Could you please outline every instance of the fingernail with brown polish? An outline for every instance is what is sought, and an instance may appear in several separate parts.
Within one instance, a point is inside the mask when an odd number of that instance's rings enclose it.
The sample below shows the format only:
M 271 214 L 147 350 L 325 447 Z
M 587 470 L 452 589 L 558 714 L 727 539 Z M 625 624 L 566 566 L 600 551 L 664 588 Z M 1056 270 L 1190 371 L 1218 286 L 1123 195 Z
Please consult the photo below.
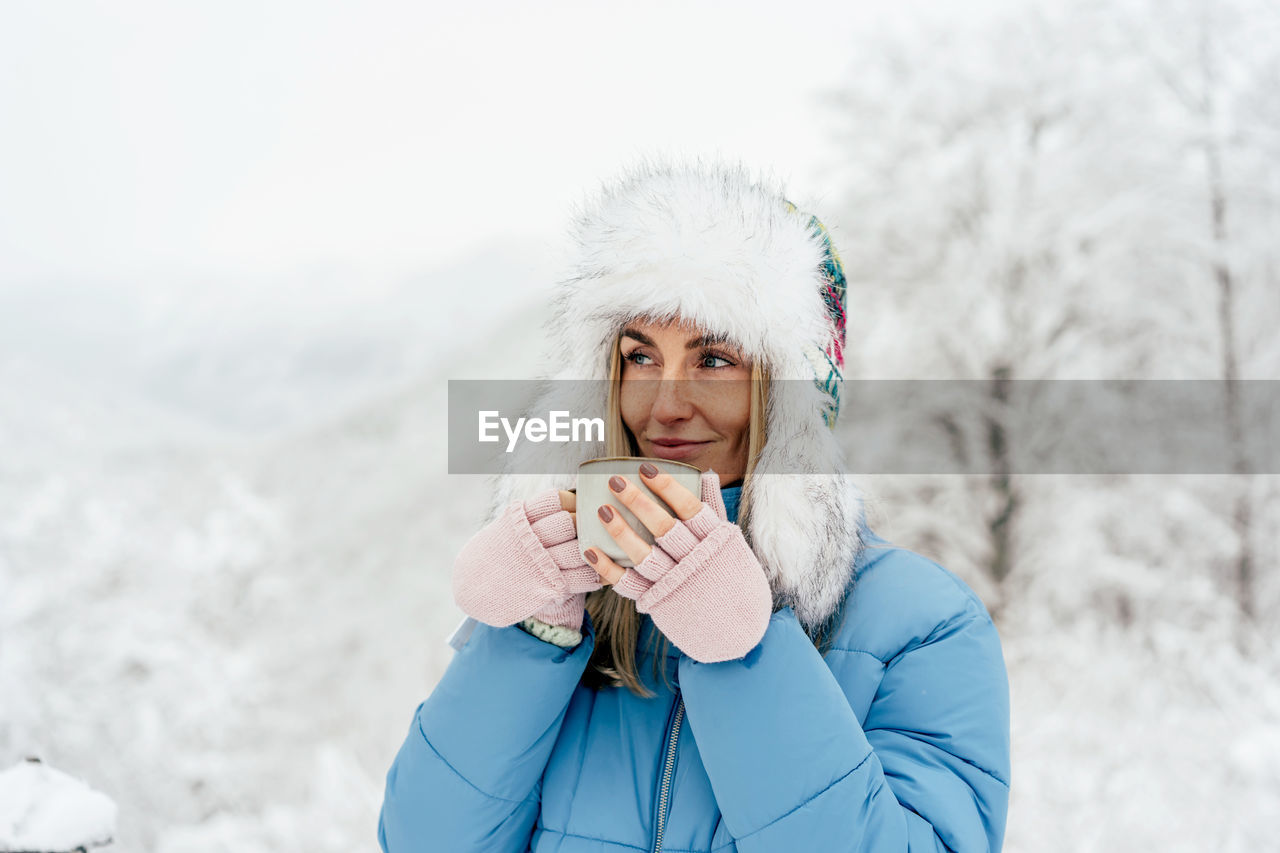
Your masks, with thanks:
M 650 478 L 656 477 L 659 473 L 657 467 L 648 462 L 646 462 L 641 465 L 639 470 L 645 477 Z
M 625 481 L 620 477 L 615 475 L 610 478 L 609 485 L 612 490 L 619 493 L 625 489 Z
M 602 521 L 609 522 L 613 519 L 613 510 L 607 505 L 603 505 L 598 509 L 598 514 Z
M 593 549 L 589 549 L 585 552 L 585 556 L 589 563 L 593 564 L 597 564 L 598 558 Z

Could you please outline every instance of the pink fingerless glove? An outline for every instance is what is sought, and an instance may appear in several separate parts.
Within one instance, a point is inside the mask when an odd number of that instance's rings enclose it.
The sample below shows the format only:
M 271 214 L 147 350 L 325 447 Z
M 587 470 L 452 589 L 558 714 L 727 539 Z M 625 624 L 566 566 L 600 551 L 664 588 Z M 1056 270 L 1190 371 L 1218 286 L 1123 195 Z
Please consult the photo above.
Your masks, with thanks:
M 742 658 L 762 640 L 772 613 L 772 591 L 763 569 L 738 525 L 728 521 L 717 474 L 710 470 L 701 476 L 701 498 L 705 506 L 687 522 L 677 519 L 675 527 L 657 539 L 649 556 L 625 573 L 613 587 L 617 593 L 635 600 L 637 611 L 650 614 L 655 626 L 684 653 L 698 662 L 709 663 Z
M 466 614 L 494 627 L 506 627 L 532 617 L 546 623 L 581 631 L 586 593 L 603 587 L 597 573 L 582 559 L 571 514 L 561 507 L 558 490 L 548 489 L 526 502 L 514 501 L 495 520 L 481 529 L 465 544 L 454 563 L 452 582 L 455 600 Z

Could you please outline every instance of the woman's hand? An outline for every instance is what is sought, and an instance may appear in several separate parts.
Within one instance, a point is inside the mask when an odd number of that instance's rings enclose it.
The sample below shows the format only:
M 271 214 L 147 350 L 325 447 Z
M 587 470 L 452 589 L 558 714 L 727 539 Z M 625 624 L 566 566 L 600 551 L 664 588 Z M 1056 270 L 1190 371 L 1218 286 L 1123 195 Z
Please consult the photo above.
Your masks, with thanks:
M 762 639 L 772 612 L 772 592 L 762 567 L 737 524 L 728 521 L 716 472 L 706 471 L 700 481 L 701 499 L 663 472 L 643 481 L 675 511 L 675 518 L 629 480 L 619 476 L 609 482 L 620 500 L 655 536 L 655 546 L 648 545 L 617 513 L 604 504 L 599 515 L 607 530 L 636 566 L 625 570 L 596 548 L 586 552 L 603 581 L 613 585 L 614 591 L 636 601 L 637 611 L 650 614 L 656 626 L 684 653 L 703 663 L 741 658 Z
M 576 540 L 577 535 L 576 512 L 576 491 L 559 490 L 558 493 L 561 508 L 569 514 L 574 530 L 574 537 Z
M 576 494 L 567 491 L 547 489 L 525 502 L 515 501 L 508 505 L 499 517 L 476 533 L 466 544 L 455 561 L 452 580 L 455 599 L 463 611 L 482 622 L 499 627 L 510 626 L 531 616 L 548 624 L 581 630 L 586 593 L 603 587 L 596 572 L 582 561 L 576 526 Z

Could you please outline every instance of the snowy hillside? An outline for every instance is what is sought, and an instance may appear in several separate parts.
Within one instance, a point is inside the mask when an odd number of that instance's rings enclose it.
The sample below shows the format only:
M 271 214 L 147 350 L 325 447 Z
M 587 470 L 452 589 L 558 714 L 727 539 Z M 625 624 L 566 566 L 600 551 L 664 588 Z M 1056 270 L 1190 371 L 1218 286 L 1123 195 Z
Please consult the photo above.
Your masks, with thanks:
M 275 414 L 286 423 L 265 437 L 205 422 L 175 399 L 167 409 L 117 375 L 117 389 L 73 380 L 52 367 L 40 373 L 9 353 L 6 376 L 24 379 L 4 384 L 8 434 L 25 452 L 0 458 L 0 712 L 0 761 L 37 755 L 90 781 L 120 804 L 118 850 L 375 849 L 374 828 L 385 766 L 418 700 L 447 660 L 444 638 L 460 617 L 448 594 L 447 566 L 483 510 L 483 479 L 445 475 L 446 378 L 507 372 L 537 340 L 544 302 L 524 307 L 516 295 L 491 344 L 479 351 L 438 347 L 408 380 L 361 374 L 363 401 L 334 417 L 302 396 Z M 297 357 L 331 346 L 322 328 Z M 221 371 L 226 344 L 205 356 Z M 227 422 L 244 413 L 228 405 Z M 388 301 L 387 319 L 401 316 Z

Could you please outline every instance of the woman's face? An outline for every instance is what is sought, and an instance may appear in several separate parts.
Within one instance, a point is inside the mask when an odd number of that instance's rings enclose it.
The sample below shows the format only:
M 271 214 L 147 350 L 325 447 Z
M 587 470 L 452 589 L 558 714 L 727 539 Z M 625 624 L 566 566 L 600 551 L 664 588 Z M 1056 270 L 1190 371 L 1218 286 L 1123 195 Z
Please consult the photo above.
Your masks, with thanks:
M 620 341 L 622 361 L 620 396 L 621 417 L 636 439 L 641 455 L 676 460 L 718 472 L 722 486 L 735 484 L 745 476 L 748 447 L 751 389 L 751 366 L 739 350 L 685 323 L 659 324 L 637 320 L 625 326 Z

